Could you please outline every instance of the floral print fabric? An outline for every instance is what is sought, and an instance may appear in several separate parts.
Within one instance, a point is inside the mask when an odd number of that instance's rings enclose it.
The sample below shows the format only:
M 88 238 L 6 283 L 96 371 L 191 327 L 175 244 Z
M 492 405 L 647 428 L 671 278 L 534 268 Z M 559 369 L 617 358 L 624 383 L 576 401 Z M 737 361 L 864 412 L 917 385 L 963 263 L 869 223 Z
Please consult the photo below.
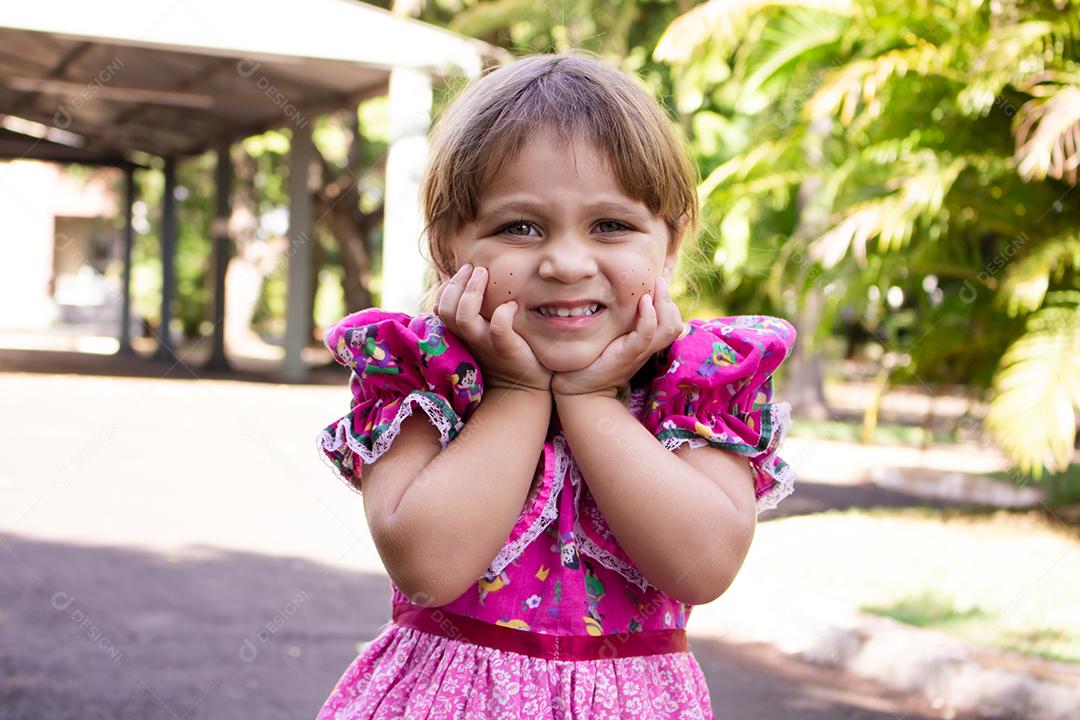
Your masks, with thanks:
M 711 717 L 707 688 L 692 654 L 680 653 L 591 661 L 548 661 L 432 635 L 390 623 L 341 676 L 319 718 L 328 718 Z M 668 596 L 650 584 L 619 545 L 592 498 L 557 421 L 545 444 L 533 488 L 501 552 L 469 591 L 443 607 L 450 612 L 525 631 L 565 635 L 615 636 L 647 630 L 685 628 L 692 607 Z M 791 421 L 788 405 L 772 403 L 772 374 L 792 350 L 796 331 L 785 320 L 764 316 L 741 316 L 685 322 L 683 334 L 638 374 L 645 379 L 630 390 L 627 409 L 667 447 L 711 445 L 746 456 L 753 468 L 759 515 L 793 491 L 794 472 L 777 454 Z M 338 476 L 360 491 L 362 464 L 373 462 L 389 447 L 404 420 L 419 406 L 440 431 L 443 447 L 455 437 L 483 397 L 482 375 L 465 346 L 432 314 L 413 316 L 372 309 L 347 316 L 328 331 L 325 341 L 339 363 L 351 367 L 352 410 L 319 433 L 318 448 Z M 410 600 L 391 582 L 393 604 Z M 654 688 L 641 698 L 634 688 Z
M 693 448 L 706 444 L 748 457 L 754 472 L 758 514 L 773 507 L 793 491 L 794 471 L 776 454 L 790 426 L 790 404 L 771 402 L 773 391 L 772 375 L 794 349 L 796 330 L 787 320 L 767 316 L 737 316 L 687 322 L 681 335 L 660 357 L 660 369 L 651 384 L 644 424 L 670 450 L 688 442 Z
M 387 450 L 400 431 L 401 423 L 419 406 L 440 432 L 443 447 L 456 436 L 481 399 L 483 390 L 482 373 L 463 344 L 448 331 L 436 315 L 410 316 L 372 308 L 349 315 L 330 328 L 323 340 L 338 363 L 351 368 L 350 387 L 353 397 L 349 414 L 327 427 L 318 439 L 319 450 L 337 476 L 357 491 L 362 492 L 362 463 L 372 463 Z
M 471 644 L 393 624 L 385 626 L 343 673 L 317 716 L 317 720 L 618 720 L 713 720 L 708 688 L 700 666 L 690 651 L 604 660 L 576 661 L 547 660 Z

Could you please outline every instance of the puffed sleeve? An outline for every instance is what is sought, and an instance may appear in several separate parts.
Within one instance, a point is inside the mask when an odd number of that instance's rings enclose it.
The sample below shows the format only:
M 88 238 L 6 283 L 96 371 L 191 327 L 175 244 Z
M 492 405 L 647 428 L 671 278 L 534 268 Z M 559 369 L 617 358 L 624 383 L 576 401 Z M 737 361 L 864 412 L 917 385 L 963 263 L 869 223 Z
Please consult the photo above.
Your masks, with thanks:
M 793 350 L 797 332 L 788 321 L 770 316 L 746 315 L 685 322 L 683 333 L 660 355 L 656 373 L 649 390 L 643 423 L 670 451 L 685 443 L 697 448 L 706 444 L 748 457 L 754 476 L 757 514 L 777 506 L 780 501 L 793 492 L 796 473 L 778 454 L 791 423 L 789 402 L 773 402 L 773 374 Z
M 328 425 L 317 436 L 318 451 L 337 476 L 357 492 L 361 492 L 362 465 L 374 462 L 387 451 L 399 433 L 403 421 L 419 407 L 439 433 L 443 448 L 456 437 L 481 400 L 483 389 L 481 370 L 464 344 L 449 331 L 437 315 L 427 313 L 416 316 L 370 308 L 349 315 L 334 324 L 326 333 L 324 342 L 337 362 L 352 369 L 349 385 L 352 395 L 349 412 Z

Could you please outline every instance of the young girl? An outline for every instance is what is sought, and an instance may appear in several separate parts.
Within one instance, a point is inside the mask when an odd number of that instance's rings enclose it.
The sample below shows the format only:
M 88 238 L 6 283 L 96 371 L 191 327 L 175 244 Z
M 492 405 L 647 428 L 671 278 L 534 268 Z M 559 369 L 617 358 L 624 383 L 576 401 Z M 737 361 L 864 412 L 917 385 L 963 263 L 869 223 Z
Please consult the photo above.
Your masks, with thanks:
M 522 59 L 476 79 L 437 122 L 422 194 L 430 252 L 439 277 L 430 311 L 414 316 L 372 308 L 349 315 L 330 328 L 325 340 L 338 362 L 351 368 L 352 410 L 320 433 L 319 449 L 341 479 L 361 493 L 371 533 L 391 580 L 392 618 L 345 671 L 318 716 L 319 720 L 502 718 L 713 718 L 705 678 L 688 645 L 685 628 L 692 606 L 718 598 L 732 582 L 748 551 L 758 514 L 793 492 L 794 472 L 776 455 L 790 424 L 788 404 L 772 402 L 772 375 L 792 350 L 796 332 L 786 320 L 761 315 L 683 321 L 667 290 L 683 239 L 698 220 L 696 178 L 690 160 L 662 108 L 630 78 L 577 50 Z

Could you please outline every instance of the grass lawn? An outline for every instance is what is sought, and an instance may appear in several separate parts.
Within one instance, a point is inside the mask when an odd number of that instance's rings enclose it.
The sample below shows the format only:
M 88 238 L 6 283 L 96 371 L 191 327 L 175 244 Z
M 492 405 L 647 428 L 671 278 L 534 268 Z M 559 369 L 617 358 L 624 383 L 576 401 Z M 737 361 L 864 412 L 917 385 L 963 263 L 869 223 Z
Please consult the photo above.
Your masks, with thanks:
M 1016 472 L 1003 472 L 991 473 L 986 476 L 1000 481 L 1013 483 L 1017 485 L 1039 485 L 1046 491 L 1046 503 L 1052 507 L 1080 503 L 1080 463 L 1074 462 L 1062 472 L 1054 474 L 1045 474 L 1038 480 L 1029 475 L 1023 475 Z
M 1080 662 L 1080 535 L 1049 520 L 1038 512 L 981 514 L 920 508 L 891 509 L 836 511 L 779 519 L 770 523 L 768 563 L 780 577 L 789 577 L 825 599 L 990 646 L 1067 662 Z
M 942 443 L 956 442 L 956 438 L 953 433 L 940 430 L 932 430 L 901 424 L 879 422 L 874 428 L 872 438 L 873 444 L 919 446 L 925 442 Z M 838 441 L 861 442 L 862 426 L 860 422 L 837 420 L 813 420 L 796 416 L 790 434 L 794 436 Z

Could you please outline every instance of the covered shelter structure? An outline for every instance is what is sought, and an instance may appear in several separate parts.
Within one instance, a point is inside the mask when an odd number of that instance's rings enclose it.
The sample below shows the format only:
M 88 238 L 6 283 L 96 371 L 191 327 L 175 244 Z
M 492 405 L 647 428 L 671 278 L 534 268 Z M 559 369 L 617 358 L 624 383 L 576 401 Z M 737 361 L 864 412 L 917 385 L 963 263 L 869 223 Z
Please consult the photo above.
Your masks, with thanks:
M 109 0 L 88 4 L 71 0 L 43 0 L 0 5 L 0 160 L 25 159 L 122 167 L 127 173 L 123 319 L 120 329 L 120 352 L 130 352 L 129 326 L 132 231 L 133 174 L 147 155 L 161 157 L 164 176 L 161 223 L 162 298 L 158 357 L 169 360 L 175 355 L 168 331 L 175 282 L 174 263 L 177 233 L 176 168 L 180 158 L 217 150 L 213 275 L 214 329 L 210 365 L 227 368 L 223 331 L 225 270 L 230 250 L 228 227 L 232 173 L 228 149 L 233 142 L 275 128 L 290 129 L 287 301 L 283 380 L 300 380 L 307 374 L 302 357 L 311 312 L 312 212 L 306 174 L 313 155 L 312 128 L 318 114 L 351 107 L 374 96 L 389 95 L 391 142 L 386 162 L 383 259 L 383 305 L 392 310 L 415 311 L 422 291 L 423 263 L 416 246 L 421 229 L 417 200 L 418 182 L 426 160 L 433 82 L 454 72 L 476 77 L 488 63 L 508 60 L 502 49 L 352 0 L 144 0 L 137 3 Z M 0 192 L 20 193 L 0 179 Z

